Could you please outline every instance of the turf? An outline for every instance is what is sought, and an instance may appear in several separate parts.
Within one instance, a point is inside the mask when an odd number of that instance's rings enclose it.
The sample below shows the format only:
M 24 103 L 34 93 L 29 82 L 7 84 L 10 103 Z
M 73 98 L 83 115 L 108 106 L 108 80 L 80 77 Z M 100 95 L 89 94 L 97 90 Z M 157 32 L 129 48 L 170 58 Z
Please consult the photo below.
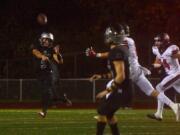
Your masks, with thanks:
M 82 110 L 78 109 L 70 110 L 72 109 L 64 110 L 49 110 L 47 117 L 44 119 L 40 118 L 37 114 L 38 110 L 4 110 L 0 109 L 0 135 L 95 135 L 96 125 L 96 120 L 92 117 L 96 115 L 96 111 L 92 109 L 87 110 L 83 109 Z M 173 113 L 169 110 L 165 111 L 163 122 L 159 122 L 146 118 L 146 114 L 154 112 L 156 110 L 119 110 L 117 114 L 119 121 L 119 127 L 121 131 L 122 135 L 180 135 L 180 122 L 175 122 L 175 117 Z M 110 131 L 108 125 L 105 131 L 105 135 L 110 135 Z

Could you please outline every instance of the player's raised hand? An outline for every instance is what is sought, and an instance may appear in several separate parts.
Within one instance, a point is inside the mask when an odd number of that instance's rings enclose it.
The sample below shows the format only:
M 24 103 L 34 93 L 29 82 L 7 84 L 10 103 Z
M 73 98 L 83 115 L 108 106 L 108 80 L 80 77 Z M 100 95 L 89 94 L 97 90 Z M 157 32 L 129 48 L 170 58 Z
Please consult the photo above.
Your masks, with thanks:
M 53 48 L 56 54 L 59 54 L 60 52 L 60 47 L 61 46 L 57 45 Z
M 90 77 L 89 81 L 93 82 L 91 81 L 96 80 L 103 78 L 100 76 L 102 75 L 97 74 L 95 74 L 91 77 Z
M 89 47 L 91 48 L 87 48 L 85 52 L 86 56 L 91 57 L 96 57 L 97 54 L 93 48 L 94 47 Z

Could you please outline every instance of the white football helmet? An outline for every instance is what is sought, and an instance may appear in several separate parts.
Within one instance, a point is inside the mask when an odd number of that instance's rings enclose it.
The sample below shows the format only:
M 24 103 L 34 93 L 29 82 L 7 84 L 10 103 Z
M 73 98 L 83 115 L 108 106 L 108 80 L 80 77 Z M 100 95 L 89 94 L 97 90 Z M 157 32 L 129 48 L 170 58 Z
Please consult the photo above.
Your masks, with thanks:
M 53 42 L 54 40 L 54 35 L 51 33 L 49 33 L 49 40 L 50 38 Z
M 48 45 L 49 44 L 48 46 L 52 45 L 53 40 L 54 42 L 54 37 L 52 33 L 49 33 L 43 32 L 40 37 L 39 40 L 40 43 L 43 47 L 45 44 L 45 40 L 43 39 L 48 39 L 49 41 Z M 47 46 L 47 43 L 46 44 Z
M 51 40 L 54 41 L 54 37 L 52 33 L 46 33 L 44 32 L 42 33 L 40 38 L 43 39 L 41 38 L 46 38 Z

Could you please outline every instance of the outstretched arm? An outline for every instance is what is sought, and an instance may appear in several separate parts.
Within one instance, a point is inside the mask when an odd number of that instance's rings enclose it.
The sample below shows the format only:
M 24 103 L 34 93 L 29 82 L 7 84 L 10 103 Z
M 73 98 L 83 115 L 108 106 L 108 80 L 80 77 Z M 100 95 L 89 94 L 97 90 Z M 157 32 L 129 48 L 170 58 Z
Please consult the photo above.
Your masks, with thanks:
M 105 74 L 95 74 L 92 76 L 91 76 L 89 80 L 92 82 L 93 80 L 106 79 L 111 79 L 112 78 L 112 74 L 113 73 L 109 72 Z
M 87 48 L 85 52 L 86 56 L 91 57 L 103 58 L 102 59 L 108 58 L 109 52 L 106 52 L 98 53 L 93 49 L 95 48 L 89 47 L 91 48 Z
M 104 58 L 108 58 L 109 52 L 104 52 L 100 53 L 97 53 L 97 56 L 95 57 L 106 59 Z

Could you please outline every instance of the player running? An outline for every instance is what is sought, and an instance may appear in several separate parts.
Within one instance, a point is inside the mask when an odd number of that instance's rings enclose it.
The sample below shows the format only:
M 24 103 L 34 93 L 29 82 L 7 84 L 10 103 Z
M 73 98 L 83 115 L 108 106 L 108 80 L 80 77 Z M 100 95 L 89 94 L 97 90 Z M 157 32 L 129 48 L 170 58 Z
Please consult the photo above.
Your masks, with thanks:
M 119 36 L 119 38 L 123 39 L 123 43 L 122 43 L 118 45 L 123 45 L 128 47 L 129 51 L 129 55 L 130 73 L 130 77 L 135 84 L 143 91 L 146 95 L 154 97 L 158 100 L 167 105 L 172 109 L 176 116 L 176 121 L 179 121 L 180 113 L 180 105 L 172 101 L 162 92 L 160 92 L 153 88 L 152 84 L 149 81 L 145 76 L 145 75 L 150 74 L 150 71 L 139 64 L 135 43 L 133 39 L 129 37 L 129 27 L 126 25 L 119 25 L 119 27 L 123 27 L 124 28 L 124 32 L 125 34 Z M 102 53 L 97 53 L 92 49 L 94 48 L 87 48 L 86 51 L 86 56 L 94 56 L 100 58 L 107 58 L 109 54 L 108 52 Z M 104 76 L 95 75 L 91 78 L 98 79 L 100 79 Z
M 156 55 L 156 61 L 154 65 L 155 69 L 161 67 L 162 65 L 166 73 L 166 77 L 164 77 L 162 81 L 156 86 L 156 88 L 159 92 L 163 93 L 167 90 L 173 87 L 179 94 L 180 92 L 180 67 L 179 63 L 180 55 L 179 47 L 176 45 L 171 43 L 169 35 L 167 33 L 163 33 L 159 35 L 157 35 L 154 39 L 154 44 L 152 48 L 153 54 Z M 150 118 L 158 120 L 162 120 L 163 118 L 163 113 L 164 103 L 159 100 L 158 101 L 157 112 L 154 114 L 148 114 L 147 116 Z M 177 116 L 177 121 L 179 120 Z

